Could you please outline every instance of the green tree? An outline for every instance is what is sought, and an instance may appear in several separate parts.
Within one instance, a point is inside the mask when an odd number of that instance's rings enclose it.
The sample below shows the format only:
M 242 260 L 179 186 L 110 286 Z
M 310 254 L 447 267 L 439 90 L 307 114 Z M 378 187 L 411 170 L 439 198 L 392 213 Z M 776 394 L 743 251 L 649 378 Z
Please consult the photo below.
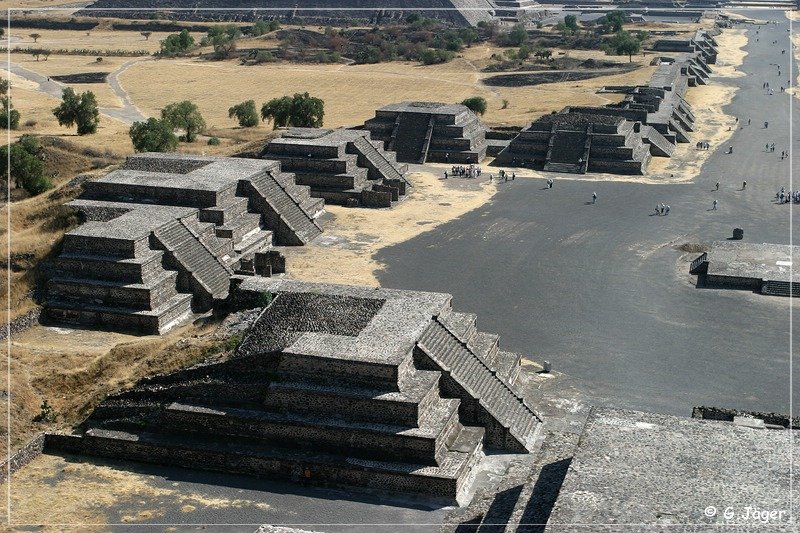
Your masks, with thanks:
M 288 96 L 275 98 L 263 104 L 261 110 L 261 120 L 273 122 L 273 129 L 288 126 L 290 121 L 291 115 L 292 98 Z
M 178 143 L 178 139 L 174 133 L 172 127 L 165 121 L 154 118 L 150 118 L 144 122 L 134 122 L 129 130 L 129 134 L 136 152 L 163 152 L 174 151 Z
M 513 27 L 506 37 L 506 41 L 508 45 L 513 46 L 519 46 L 523 44 L 527 39 L 528 35 L 523 24 L 518 24 Z
M 480 115 L 484 115 L 487 109 L 487 101 L 482 97 L 478 96 L 474 96 L 466 99 L 460 103 L 465 106 L 475 113 Z
M 552 51 L 545 49 L 538 49 L 534 54 L 534 56 L 543 60 L 549 59 L 552 55 Z
M 624 11 L 616 10 L 606 14 L 606 15 L 598 20 L 599 28 L 602 33 L 617 33 L 622 31 L 624 22 L 626 21 L 626 16 Z
M 253 127 L 257 126 L 259 122 L 259 118 L 255 102 L 254 100 L 248 100 L 229 108 L 229 117 L 231 118 L 236 117 L 240 126 L 243 127 Z
M 33 33 L 29 35 L 34 41 L 34 43 L 38 42 L 38 39 L 41 38 L 41 34 L 37 33 Z
M 629 32 L 625 31 L 620 31 L 613 36 L 609 41 L 608 48 L 619 55 L 629 55 L 629 62 L 632 62 L 632 55 L 639 53 L 641 44 L 640 41 Z
M 25 134 L 18 142 L 0 147 L 0 159 L 6 161 L 10 160 L 10 165 L 1 165 L 0 178 L 8 181 L 10 172 L 10 176 L 17 188 L 22 188 L 34 196 L 52 187 L 51 181 L 44 174 L 44 164 L 40 156 L 40 147 L 36 138 Z
M 0 96 L 0 129 L 10 129 L 15 130 L 19 128 L 20 115 L 18 111 L 14 109 L 8 96 Z
M 527 59 L 530 55 L 530 49 L 527 44 L 522 44 L 524 45 L 521 45 L 517 53 L 517 55 L 518 59 L 523 60 Z
M 254 24 L 251 30 L 251 34 L 255 36 L 259 36 L 279 29 L 280 26 L 277 20 L 266 21 L 262 19 L 258 19 Z
M 9 87 L 9 80 L 8 80 L 4 78 L 0 78 L 0 95 L 4 95 L 8 93 Z
M 565 27 L 572 31 L 574 34 L 579 28 L 577 21 L 577 17 L 574 15 L 567 15 L 564 19 L 564 23 Z
M 149 38 L 152 34 L 152 32 L 150 31 L 144 31 L 139 33 L 141 34 L 144 38 L 145 36 L 145 40 L 149 40 Z
M 57 119 L 60 125 L 70 127 L 77 124 L 77 131 L 78 135 L 92 134 L 96 132 L 99 121 L 99 112 L 95 95 L 90 91 L 86 91 L 79 96 L 74 92 L 72 88 L 65 88 L 62 93 L 62 104 L 53 109 L 53 113 Z
M 167 105 L 161 112 L 161 117 L 173 130 L 180 129 L 186 131 L 185 138 L 186 142 L 193 142 L 198 132 L 202 131 L 206 126 L 205 122 L 196 105 L 190 101 L 186 100 L 180 102 Z
M 166 56 L 174 56 L 186 54 L 190 49 L 194 47 L 194 38 L 189 34 L 188 30 L 184 29 L 178 34 L 174 34 L 170 35 L 165 39 L 161 41 L 161 47 L 160 54 Z
M 215 26 L 209 29 L 207 37 L 204 38 L 201 43 L 204 46 L 212 46 L 216 57 L 220 59 L 225 59 L 230 57 L 236 49 L 236 41 L 241 35 L 241 31 L 239 27 L 234 25 L 229 25 L 225 26 Z
M 302 127 L 319 127 L 323 126 L 324 110 L 324 100 L 311 96 L 307 93 L 296 93 L 293 97 L 286 96 L 273 99 L 263 105 L 261 109 L 261 116 L 264 121 L 272 121 L 274 129 L 287 126 Z

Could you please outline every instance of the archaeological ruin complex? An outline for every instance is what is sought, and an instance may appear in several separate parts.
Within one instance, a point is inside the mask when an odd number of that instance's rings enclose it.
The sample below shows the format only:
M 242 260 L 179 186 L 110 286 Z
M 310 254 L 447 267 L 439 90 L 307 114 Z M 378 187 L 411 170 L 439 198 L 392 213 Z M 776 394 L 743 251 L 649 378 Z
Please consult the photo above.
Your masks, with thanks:
M 390 207 L 409 192 L 410 184 L 405 177 L 407 165 L 397 163 L 394 152 L 383 151 L 383 143 L 371 140 L 368 132 L 362 130 L 307 128 L 290 128 L 280 137 L 269 142 L 261 154 L 262 158 L 280 161 L 282 170 L 292 172 L 298 184 L 310 187 L 311 196 L 324 199 L 327 204 L 354 205 L 369 207 Z
M 314 217 L 323 210 L 324 200 L 310 197 L 308 187 L 297 185 L 292 175 L 281 171 L 278 162 L 185 155 L 144 153 L 129 157 L 124 166 L 99 180 L 85 183 L 83 195 L 67 205 L 77 211 L 84 223 L 65 235 L 62 249 L 47 284 L 46 315 L 51 319 L 84 325 L 157 334 L 188 318 L 193 311 L 205 311 L 228 296 L 230 276 L 234 273 L 264 275 L 284 271 L 284 258 L 273 246 L 304 245 L 322 232 Z
M 689 143 L 694 129 L 694 115 L 684 96 L 688 87 L 706 84 L 711 71 L 709 65 L 716 61 L 716 43 L 707 32 L 698 32 L 697 36 L 684 45 L 692 50 L 678 58 L 658 58 L 659 65 L 647 85 L 606 87 L 601 92 L 624 94 L 620 102 L 600 107 L 568 106 L 558 113 L 543 116 L 517 135 L 495 158 L 494 164 L 526 167 L 540 170 L 567 173 L 601 172 L 619 174 L 645 174 L 651 157 L 671 157 L 677 143 Z
M 307 471 L 307 482 L 423 494 L 463 503 L 484 448 L 526 454 L 534 449 L 542 426 L 539 416 L 523 400 L 516 386 L 521 356 L 499 350 L 498 336 L 477 331 L 475 315 L 452 311 L 450 295 L 445 294 L 309 283 L 258 277 L 238 277 L 230 301 L 234 309 L 260 308 L 235 354 L 227 359 L 141 380 L 136 386 L 110 396 L 93 412 L 78 435 L 48 434 L 48 448 L 52 450 L 293 480 Z

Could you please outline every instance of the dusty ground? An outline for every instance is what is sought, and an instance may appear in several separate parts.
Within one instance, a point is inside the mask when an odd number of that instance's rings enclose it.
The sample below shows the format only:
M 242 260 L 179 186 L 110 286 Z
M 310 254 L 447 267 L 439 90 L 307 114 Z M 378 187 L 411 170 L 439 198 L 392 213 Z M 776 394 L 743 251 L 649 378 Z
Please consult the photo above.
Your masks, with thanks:
M 375 273 L 383 267 L 374 258 L 375 253 L 381 249 L 410 239 L 422 233 L 430 231 L 443 223 L 457 218 L 489 201 L 496 191 L 495 185 L 488 183 L 488 174 L 476 179 L 452 178 L 444 181 L 443 174 L 435 175 L 428 172 L 414 172 L 409 175 L 409 179 L 414 185 L 413 191 L 406 200 L 390 210 L 354 209 L 337 206 L 329 206 L 325 209 L 333 215 L 333 220 L 324 221 L 325 233 L 311 246 L 285 248 L 291 278 L 312 281 L 379 286 Z M 441 164 L 442 174 L 446 166 Z
M 168 500 L 172 505 L 179 504 L 182 512 L 187 514 L 187 521 L 192 521 L 191 514 L 205 510 L 250 507 L 266 510 L 270 506 L 264 502 L 246 499 L 212 498 L 202 494 L 181 492 L 176 488 L 160 487 L 151 482 L 151 477 L 120 469 L 101 460 L 83 462 L 79 459 L 45 455 L 38 459 L 12 478 L 11 519 L 14 524 L 52 524 L 42 531 L 63 531 L 61 524 L 78 524 L 77 530 L 108 530 L 101 525 L 112 523 L 133 524 L 146 520 L 152 520 L 163 516 L 165 510 L 155 505 L 159 500 Z M 116 507 L 122 510 L 112 514 L 109 510 Z M 5 494 L 6 484 L 0 486 L 0 491 Z M 153 506 L 143 505 L 145 500 Z M 3 508 L 6 500 L 2 498 Z

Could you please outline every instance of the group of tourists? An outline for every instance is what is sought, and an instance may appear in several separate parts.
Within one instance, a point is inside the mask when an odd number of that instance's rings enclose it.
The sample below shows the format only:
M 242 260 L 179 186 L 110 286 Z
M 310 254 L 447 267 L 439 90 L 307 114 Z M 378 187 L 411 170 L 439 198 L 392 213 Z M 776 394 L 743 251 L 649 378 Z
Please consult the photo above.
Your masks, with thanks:
M 780 204 L 789 203 L 800 204 L 800 190 L 796 191 L 791 191 L 787 192 L 784 186 L 776 195 L 776 199 Z
M 710 143 L 707 141 L 700 141 L 696 143 L 696 148 L 699 150 L 709 150 L 710 148 Z
M 444 177 L 446 180 L 449 176 L 466 177 L 471 178 L 475 178 L 479 177 L 482 173 L 481 167 L 472 164 L 468 167 L 464 166 L 452 166 L 451 170 L 449 175 L 447 171 L 444 172 Z
M 662 203 L 659 203 L 655 208 L 655 214 L 660 216 L 664 215 L 664 216 L 669 214 L 670 210 L 670 206 Z

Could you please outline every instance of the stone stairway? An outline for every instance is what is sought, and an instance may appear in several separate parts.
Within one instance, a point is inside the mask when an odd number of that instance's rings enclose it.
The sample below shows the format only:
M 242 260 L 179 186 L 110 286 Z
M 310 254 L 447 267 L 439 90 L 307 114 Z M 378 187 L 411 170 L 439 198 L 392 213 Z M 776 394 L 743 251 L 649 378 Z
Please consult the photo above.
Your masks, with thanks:
M 430 141 L 430 132 L 432 115 L 428 113 L 404 113 L 399 115 L 396 128 L 393 134 L 394 140 L 393 147 L 398 161 L 413 163 L 423 163 L 427 146 Z
M 355 140 L 353 144 L 359 153 L 364 156 L 372 167 L 376 169 L 383 179 L 399 180 L 406 181 L 402 173 L 370 142 L 364 137 Z
M 800 284 L 783 281 L 769 280 L 764 282 L 762 286 L 761 293 L 767 295 L 793 297 L 800 297 Z
M 653 155 L 664 157 L 671 157 L 675 150 L 675 146 L 671 143 L 659 132 L 650 126 L 642 125 L 642 132 L 643 140 L 649 144 L 651 153 Z
M 254 178 L 249 178 L 249 182 L 259 197 L 255 199 L 255 205 L 267 219 L 282 227 L 276 228 L 276 235 L 279 240 L 278 244 L 305 244 L 320 234 L 322 230 L 311 216 L 302 209 L 301 203 L 291 196 L 270 171 Z
M 546 162 L 543 171 L 562 173 L 567 173 L 578 174 L 582 173 L 582 166 L 578 164 L 564 163 Z
M 492 418 L 513 438 L 521 449 L 527 450 L 533 433 L 540 421 L 536 414 L 524 404 L 523 400 L 516 395 L 509 386 L 498 377 L 494 371 L 441 323 L 435 319 L 425 331 L 417 344 L 434 364 L 466 391 L 469 397 L 476 398 L 483 409 Z
M 189 284 L 192 292 L 199 297 L 197 302 L 201 308 L 206 308 L 212 304 L 214 299 L 223 299 L 227 297 L 229 286 L 230 270 L 193 234 L 181 219 L 173 223 L 154 231 L 153 236 L 157 244 L 167 252 L 168 262 L 177 270 L 189 277 Z

